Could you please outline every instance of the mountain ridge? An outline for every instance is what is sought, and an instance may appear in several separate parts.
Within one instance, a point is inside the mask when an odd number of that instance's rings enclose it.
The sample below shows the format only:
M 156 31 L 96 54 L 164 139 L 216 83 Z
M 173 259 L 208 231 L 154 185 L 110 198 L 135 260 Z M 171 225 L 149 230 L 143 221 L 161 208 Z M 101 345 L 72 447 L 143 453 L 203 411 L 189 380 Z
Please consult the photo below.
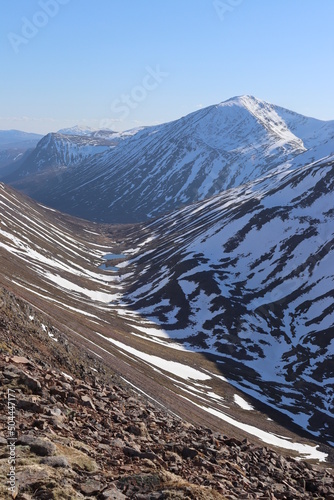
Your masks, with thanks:
M 80 217 L 103 222 L 140 222 L 255 179 L 272 169 L 285 164 L 289 168 L 295 168 L 333 153 L 334 122 L 323 122 L 300 115 L 249 96 L 241 96 L 195 112 L 169 123 L 110 135 L 111 142 L 96 151 L 87 149 L 86 156 L 73 151 L 73 162 L 67 161 L 63 154 L 55 155 L 56 160 L 52 163 L 52 151 L 42 143 L 21 168 L 17 174 L 4 180 L 44 203 L 49 203 L 53 207 Z M 84 141 L 93 140 L 93 135 L 75 139 Z M 42 161 L 40 170 L 37 166 L 38 158 Z M 296 136 L 290 129 L 299 133 L 302 137 Z M 66 141 L 71 141 L 71 136 L 67 136 Z M 284 120 L 289 121 L 289 128 Z M 305 148 L 303 135 L 307 144 Z

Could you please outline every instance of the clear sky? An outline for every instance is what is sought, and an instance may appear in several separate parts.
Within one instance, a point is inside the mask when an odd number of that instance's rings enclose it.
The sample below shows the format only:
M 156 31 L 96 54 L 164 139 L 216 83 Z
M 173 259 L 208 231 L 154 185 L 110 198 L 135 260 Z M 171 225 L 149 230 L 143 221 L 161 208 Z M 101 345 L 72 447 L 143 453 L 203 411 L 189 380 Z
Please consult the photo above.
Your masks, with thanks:
M 0 99 L 0 129 L 17 129 L 32 132 L 46 133 L 77 124 L 97 128 L 105 127 L 120 130 L 170 121 L 203 107 L 220 102 L 237 95 L 249 94 L 304 114 L 322 119 L 334 119 L 334 0 L 0 0 L 1 68 Z

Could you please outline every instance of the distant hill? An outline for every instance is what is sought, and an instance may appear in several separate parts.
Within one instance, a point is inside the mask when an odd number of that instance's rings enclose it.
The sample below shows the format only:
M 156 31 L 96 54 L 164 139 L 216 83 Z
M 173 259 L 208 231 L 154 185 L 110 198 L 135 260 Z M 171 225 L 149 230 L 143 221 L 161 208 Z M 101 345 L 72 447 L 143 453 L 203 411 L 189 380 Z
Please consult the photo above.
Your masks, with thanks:
M 18 169 L 27 156 L 27 152 L 31 151 L 35 148 L 39 141 L 43 136 L 38 134 L 28 133 L 16 130 L 0 130 L 0 176 L 1 178 L 13 172 Z

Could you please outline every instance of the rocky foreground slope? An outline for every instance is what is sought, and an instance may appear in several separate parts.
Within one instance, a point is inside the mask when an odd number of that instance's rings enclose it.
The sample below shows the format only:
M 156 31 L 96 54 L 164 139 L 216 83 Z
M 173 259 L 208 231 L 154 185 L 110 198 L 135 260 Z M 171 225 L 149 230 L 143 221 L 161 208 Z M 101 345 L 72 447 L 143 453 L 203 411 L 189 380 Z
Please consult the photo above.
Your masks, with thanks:
M 84 352 L 64 334 L 56 330 L 44 315 L 2 288 L 0 294 L 0 373 L 1 383 L 0 498 L 35 499 L 168 499 L 296 499 L 301 498 L 334 499 L 334 474 L 331 468 L 308 463 L 283 456 L 266 447 L 254 445 L 246 439 L 242 441 L 214 432 L 207 428 L 191 425 L 135 393 L 108 367 L 96 358 Z M 14 401 L 15 429 L 15 453 L 8 446 L 8 401 Z M 10 476 L 8 459 L 15 457 L 15 462 Z M 7 490 L 12 478 L 13 494 Z

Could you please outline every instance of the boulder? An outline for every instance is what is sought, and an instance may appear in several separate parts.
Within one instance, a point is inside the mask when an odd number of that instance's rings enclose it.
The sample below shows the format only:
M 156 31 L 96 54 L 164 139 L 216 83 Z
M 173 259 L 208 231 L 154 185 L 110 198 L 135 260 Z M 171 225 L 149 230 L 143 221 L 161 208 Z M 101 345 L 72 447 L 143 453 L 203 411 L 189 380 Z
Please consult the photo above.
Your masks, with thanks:
M 64 456 L 48 456 L 46 457 L 41 459 L 41 463 L 48 465 L 51 467 L 61 467 L 65 468 L 69 467 L 69 463 L 66 457 Z
M 37 455 L 42 456 L 50 456 L 55 454 L 56 450 L 56 446 L 52 442 L 47 439 L 45 439 L 29 435 L 23 435 L 17 440 L 17 444 L 25 445 L 29 446 L 31 451 Z

